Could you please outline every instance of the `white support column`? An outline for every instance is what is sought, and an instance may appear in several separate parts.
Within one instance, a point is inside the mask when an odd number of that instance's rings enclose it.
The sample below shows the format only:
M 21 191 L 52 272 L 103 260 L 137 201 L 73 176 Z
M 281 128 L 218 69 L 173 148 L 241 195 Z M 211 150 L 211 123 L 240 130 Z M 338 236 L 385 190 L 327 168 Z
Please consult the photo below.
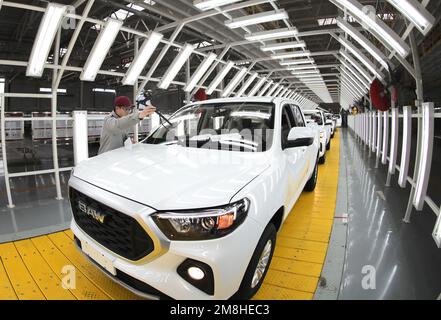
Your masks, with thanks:
M 134 41 L 134 57 L 137 57 L 139 52 L 139 37 L 137 36 L 135 36 Z M 133 89 L 133 102 L 136 103 L 137 96 L 138 94 L 138 90 L 139 84 L 138 80 L 136 80 Z M 139 123 L 135 125 L 134 130 L 134 141 L 136 144 L 139 140 L 139 133 L 140 123 Z M 87 113 L 86 116 L 87 118 Z
M 382 113 L 384 112 L 379 111 L 377 117 L 377 136 L 376 155 L 376 163 L 375 168 L 378 168 L 379 166 L 379 162 L 381 157 L 382 145 L 382 138 L 383 132 L 382 134 L 383 128 Z
M 384 128 L 383 129 L 383 140 L 382 159 L 382 164 L 387 164 L 387 160 L 389 141 L 389 111 L 385 111 L 383 115 L 384 116 L 383 120 L 384 124 L 383 123 Z
M 371 118 L 371 113 L 370 111 L 367 113 L 366 114 L 368 128 L 367 126 L 367 142 L 366 144 L 368 148 L 368 152 L 371 146 L 371 129 L 372 131 L 371 125 L 372 127 Z
M 392 110 L 392 114 L 391 121 L 392 119 L 391 132 L 391 145 L 389 159 L 389 163 L 387 179 L 386 184 L 389 188 L 391 182 L 391 178 L 395 173 L 397 157 L 398 147 L 399 122 L 398 113 L 399 113 L 398 108 L 393 108 Z
M 412 110 L 410 106 L 403 107 L 403 131 L 402 150 L 399 179 L 398 181 L 400 188 L 405 188 L 406 186 L 408 174 L 410 158 L 411 143 L 412 123 Z
M 73 111 L 73 141 L 74 159 L 74 163 L 76 167 L 80 162 L 89 158 L 88 145 L 88 128 L 87 111 Z
M 58 155 L 57 136 L 57 118 L 58 100 L 57 102 L 58 87 L 56 81 L 57 75 L 57 71 L 58 70 L 54 69 L 52 79 L 52 95 L 51 104 L 52 126 L 52 147 L 54 170 L 55 170 L 54 174 L 55 178 L 56 190 L 57 195 L 56 198 L 58 201 L 63 199 L 61 191 L 60 175 Z M 60 44 L 61 30 L 58 31 L 56 38 L 55 48 L 54 53 L 54 64 L 58 66 Z
M 4 176 L 5 180 L 5 184 L 8 202 L 8 208 L 13 208 L 16 206 L 13 204 L 10 186 L 8 166 L 7 159 L 6 147 L 5 116 L 5 99 L 4 95 L 1 94 L 5 92 L 0 92 L 0 121 L 1 125 L 0 126 L 1 136 L 2 156 Z
M 377 113 L 375 110 L 372 114 L 373 129 L 372 134 L 372 141 L 371 148 L 372 152 L 376 153 L 376 149 L 377 133 Z
M 425 201 L 430 175 L 432 160 L 434 136 L 434 103 L 431 102 L 422 104 L 422 139 L 421 152 L 419 156 L 420 160 L 419 161 L 420 164 L 415 189 L 415 195 L 413 200 L 413 204 L 417 211 L 421 211 Z

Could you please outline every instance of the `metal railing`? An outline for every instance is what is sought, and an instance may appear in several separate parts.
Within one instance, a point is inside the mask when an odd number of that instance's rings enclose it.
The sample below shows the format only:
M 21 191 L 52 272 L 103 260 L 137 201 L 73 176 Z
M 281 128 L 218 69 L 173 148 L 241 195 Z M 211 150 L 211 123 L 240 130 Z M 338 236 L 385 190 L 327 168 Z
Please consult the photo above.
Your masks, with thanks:
M 437 244 L 441 249 L 441 208 L 427 195 L 427 191 L 430 177 L 434 142 L 434 118 L 441 118 L 441 114 L 434 114 L 434 103 L 422 103 L 421 111 L 413 114 L 411 107 L 405 106 L 400 114 L 398 108 L 392 108 L 392 112 L 371 111 L 360 114 L 348 116 L 348 126 L 358 141 L 369 149 L 370 153 L 375 152 L 377 169 L 380 160 L 384 165 L 388 164 L 388 174 L 386 186 L 390 186 L 392 176 L 399 172 L 398 185 L 402 188 L 406 187 L 408 181 L 412 189 L 409 200 L 417 211 L 422 211 L 425 202 L 438 218 L 432 236 Z M 412 118 L 418 119 L 418 142 L 421 147 L 415 157 L 415 170 L 413 178 L 408 175 L 410 161 Z M 401 138 L 402 147 L 400 165 L 396 163 L 397 159 L 399 140 L 399 118 L 403 118 L 403 134 Z M 410 224 L 410 210 L 402 220 Z M 389 126 L 392 127 L 389 136 Z

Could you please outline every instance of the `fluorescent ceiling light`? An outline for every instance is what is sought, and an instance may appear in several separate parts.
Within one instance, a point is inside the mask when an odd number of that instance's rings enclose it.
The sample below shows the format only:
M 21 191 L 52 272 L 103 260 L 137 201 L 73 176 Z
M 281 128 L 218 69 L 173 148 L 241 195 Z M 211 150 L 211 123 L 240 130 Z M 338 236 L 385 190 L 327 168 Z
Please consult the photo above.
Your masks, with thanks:
M 225 25 L 231 29 L 239 28 L 273 21 L 282 20 L 290 18 L 285 10 L 273 10 L 275 11 L 270 11 L 241 17 L 232 19 L 225 21 Z
M 427 35 L 430 30 L 433 26 L 435 22 L 435 19 L 423 5 L 417 1 L 413 0 L 386 0 L 390 3 L 397 9 L 418 28 L 422 34 Z
M 319 74 L 298 74 L 300 75 L 296 75 L 294 76 L 300 79 L 301 78 L 313 78 L 322 79 L 321 75 Z
M 212 9 L 222 6 L 232 4 L 240 1 L 242 0 L 193 0 L 193 5 L 202 11 L 206 11 Z
M 350 72 L 343 67 L 340 69 L 347 78 L 348 79 L 350 79 L 351 83 L 355 86 L 362 92 L 364 92 L 370 88 L 363 87 L 350 73 Z
M 250 76 L 247 80 L 239 90 L 236 96 L 237 97 L 238 97 L 242 96 L 251 84 L 256 78 L 258 75 L 257 71 L 256 73 L 255 71 L 254 73 L 250 75 Z
M 178 73 L 187 60 L 189 59 L 194 49 L 193 45 L 189 44 L 185 44 L 181 49 L 178 55 L 174 60 L 165 73 L 161 81 L 158 85 L 158 88 L 163 89 L 167 89 Z
M 279 94 L 286 88 L 282 86 L 280 86 L 280 87 L 274 94 L 275 97 L 279 96 Z
M 314 63 L 314 60 L 312 59 L 298 59 L 296 60 L 288 60 L 282 61 L 281 60 L 280 65 L 284 66 L 295 65 L 309 64 Z
M 346 62 L 343 60 L 341 60 L 342 65 L 354 75 L 364 87 L 369 90 L 370 88 L 370 84 L 368 84 L 358 72 L 351 66 Z
M 253 33 L 249 33 L 245 35 L 245 39 L 248 41 L 258 41 L 265 40 L 278 39 L 294 37 L 298 35 L 298 30 L 295 28 L 280 28 L 282 29 L 277 29 L 260 32 Z
M 207 89 L 206 94 L 211 95 L 218 86 L 223 79 L 225 78 L 229 71 L 233 68 L 234 64 L 234 62 L 230 61 L 229 60 L 222 70 L 213 80 Z
M 372 78 L 366 70 L 347 53 L 343 50 L 340 50 L 340 55 L 343 57 L 353 65 L 365 78 L 368 82 L 369 83 L 371 83 L 373 79 Z
M 348 23 L 341 18 L 337 18 L 337 25 L 345 32 L 351 37 L 355 40 L 375 58 L 387 71 L 389 68 L 387 61 L 389 59 L 376 47 L 364 36 L 357 30 Z
M 353 97 L 359 99 L 357 98 L 361 97 L 361 94 L 360 94 L 354 90 L 348 85 L 344 82 L 341 83 L 341 84 L 343 88 L 344 89 L 349 93 L 350 93 L 351 97 L 352 95 Z
M 143 44 L 139 50 L 138 55 L 134 59 L 122 82 L 123 85 L 134 85 L 143 70 L 157 47 L 162 39 L 163 35 L 156 32 L 152 32 L 149 36 L 147 40 L 145 40 Z
M 188 92 L 192 91 L 197 84 L 208 69 L 216 59 L 217 55 L 213 53 L 210 53 L 199 66 L 195 72 L 192 76 L 188 84 L 184 87 L 184 92 Z
M 405 58 L 410 52 L 410 47 L 389 27 L 380 19 L 375 15 L 368 15 L 365 11 L 365 7 L 355 0 L 329 0 L 333 3 L 347 9 L 357 18 L 362 21 L 364 25 L 369 27 L 368 31 L 370 32 L 380 40 L 385 46 L 394 50 L 401 56 Z
M 295 75 L 299 75 L 314 74 L 318 74 L 319 72 L 319 70 L 306 70 L 304 71 L 293 71 L 292 74 Z
M 49 3 L 46 10 L 39 27 L 35 41 L 33 46 L 26 73 L 27 77 L 40 77 L 43 75 L 44 67 L 48 57 L 53 42 L 62 22 L 62 20 L 66 11 L 66 6 L 53 3 Z
M 353 81 L 352 81 L 344 74 L 342 74 L 341 81 L 341 83 L 346 84 L 347 87 L 350 88 L 355 92 L 362 96 L 364 95 L 364 92 L 358 87 L 354 85 Z
M 280 91 L 280 96 L 283 97 L 288 93 L 289 87 L 285 87 L 281 93 Z
M 313 69 L 317 69 L 317 66 L 315 65 L 311 65 L 309 66 L 293 67 L 288 68 L 288 70 L 293 71 L 306 70 Z
M 279 84 L 274 84 L 274 86 L 270 89 L 266 95 L 267 96 L 272 96 L 275 91 L 276 91 L 279 86 Z
M 381 73 L 380 73 L 375 65 L 362 53 L 351 43 L 347 40 L 341 37 L 339 37 L 339 42 L 344 46 L 360 61 L 378 78 L 383 81 L 384 77 Z
M 269 81 L 259 93 L 259 96 L 263 96 L 265 92 L 269 89 L 274 82 L 275 81 L 270 80 L 272 81 Z
M 254 96 L 257 92 L 263 85 L 268 79 L 265 77 L 263 77 L 257 82 L 250 92 L 249 91 L 248 97 L 250 97 Z
M 109 93 L 116 94 L 116 90 L 115 89 L 111 89 L 97 88 L 93 88 L 92 91 L 94 92 Z
M 269 44 L 266 45 L 261 47 L 260 49 L 263 51 L 274 51 L 287 49 L 304 48 L 306 47 L 306 43 L 303 41 L 294 41 L 292 42 L 284 42 Z
M 85 64 L 84 69 L 79 78 L 83 81 L 94 81 L 105 59 L 105 58 L 117 36 L 120 29 L 124 22 L 118 20 L 112 19 L 108 19 L 103 30 L 100 33 Z
M 52 89 L 50 88 L 40 88 L 39 91 L 45 93 L 52 93 Z M 67 89 L 57 89 L 57 93 L 61 93 L 65 94 L 67 93 Z
M 307 50 L 305 51 L 301 51 L 289 53 L 281 54 L 276 54 L 270 56 L 274 59 L 286 59 L 303 57 L 311 55 L 309 54 L 311 53 Z
M 241 68 L 239 72 L 237 72 L 237 73 L 225 88 L 223 92 L 222 93 L 222 97 L 228 97 L 231 93 L 236 88 L 239 83 L 245 76 L 247 72 L 247 68 Z

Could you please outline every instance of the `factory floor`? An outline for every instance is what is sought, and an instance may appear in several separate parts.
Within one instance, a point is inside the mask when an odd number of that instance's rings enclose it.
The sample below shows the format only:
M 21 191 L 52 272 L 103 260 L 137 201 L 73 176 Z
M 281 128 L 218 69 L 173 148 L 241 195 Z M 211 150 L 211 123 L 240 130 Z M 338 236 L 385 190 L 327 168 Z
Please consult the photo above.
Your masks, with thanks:
M 407 204 L 408 190 L 396 187 L 396 176 L 391 187 L 385 188 L 386 168 L 375 169 L 375 157 L 358 143 L 346 129 L 340 129 L 334 138 L 325 164 L 319 167 L 319 176 L 316 190 L 311 193 L 303 193 L 279 232 L 275 253 L 266 279 L 254 299 L 436 299 L 441 291 L 441 255 L 430 235 L 437 217 L 427 209 L 421 213 L 414 212 L 411 225 L 401 222 Z M 19 205 L 13 210 L 5 208 L 0 209 L 0 283 L 0 299 L 136 299 L 136 296 L 114 283 L 79 253 L 72 241 L 72 233 L 67 229 L 71 216 L 67 200 L 35 200 L 23 205 Z M 67 266 L 73 266 L 76 271 L 76 289 L 62 289 L 63 269 Z M 371 276 L 374 271 L 366 287 L 366 275 Z

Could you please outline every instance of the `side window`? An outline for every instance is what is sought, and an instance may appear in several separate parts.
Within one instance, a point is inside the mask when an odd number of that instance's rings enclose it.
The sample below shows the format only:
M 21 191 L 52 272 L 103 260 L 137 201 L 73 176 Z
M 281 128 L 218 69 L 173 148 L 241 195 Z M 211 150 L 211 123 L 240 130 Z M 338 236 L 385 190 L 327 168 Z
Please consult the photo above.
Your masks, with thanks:
M 287 105 L 283 107 L 282 112 L 281 131 L 282 147 L 286 144 L 288 137 L 290 131 L 293 126 L 294 122 L 293 116 L 289 107 Z
M 305 124 L 304 119 L 302 113 L 299 108 L 298 106 L 291 105 L 291 108 L 294 116 L 295 126 L 298 127 L 305 127 Z

